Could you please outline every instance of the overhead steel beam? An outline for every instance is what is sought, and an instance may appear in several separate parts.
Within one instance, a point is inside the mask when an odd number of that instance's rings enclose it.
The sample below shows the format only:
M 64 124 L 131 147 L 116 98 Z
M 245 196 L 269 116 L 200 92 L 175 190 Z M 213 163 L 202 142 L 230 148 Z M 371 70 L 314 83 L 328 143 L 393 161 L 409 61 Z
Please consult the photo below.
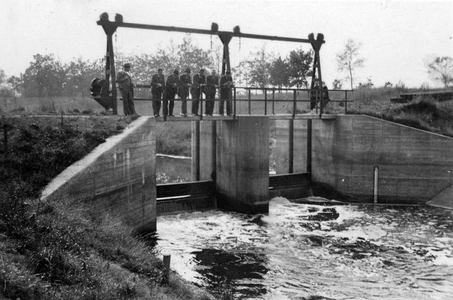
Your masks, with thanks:
M 97 24 L 104 27 L 112 27 L 116 28 L 121 27 L 127 28 L 144 29 L 150 30 L 169 31 L 189 33 L 204 34 L 211 35 L 215 34 L 220 35 L 230 35 L 234 37 L 247 38 L 266 40 L 280 41 L 293 42 L 304 43 L 308 43 L 316 45 L 325 43 L 325 40 L 292 38 L 288 37 L 271 36 L 254 34 L 250 34 L 238 32 L 218 31 L 198 29 L 179 27 L 168 26 L 152 25 L 140 24 L 136 23 L 114 22 L 99 20 Z

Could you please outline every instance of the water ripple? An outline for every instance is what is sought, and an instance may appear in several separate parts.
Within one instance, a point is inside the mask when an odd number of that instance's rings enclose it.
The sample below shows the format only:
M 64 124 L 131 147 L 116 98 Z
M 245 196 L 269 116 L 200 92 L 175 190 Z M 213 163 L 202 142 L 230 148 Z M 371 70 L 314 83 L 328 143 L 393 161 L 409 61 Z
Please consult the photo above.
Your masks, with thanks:
M 328 206 L 297 204 L 280 199 L 271 203 L 269 215 L 248 215 L 218 211 L 200 212 L 158 217 L 158 248 L 163 252 L 172 254 L 172 268 L 185 278 L 214 292 L 226 282 L 238 299 L 453 299 L 453 219 L 451 211 L 428 207 L 414 207 Z

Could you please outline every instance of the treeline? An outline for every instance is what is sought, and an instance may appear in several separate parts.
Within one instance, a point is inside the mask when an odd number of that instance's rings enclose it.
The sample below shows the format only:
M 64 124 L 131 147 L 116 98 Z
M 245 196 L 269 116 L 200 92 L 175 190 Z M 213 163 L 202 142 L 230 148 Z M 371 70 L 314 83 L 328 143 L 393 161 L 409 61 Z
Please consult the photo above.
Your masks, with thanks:
M 33 61 L 23 74 L 18 77 L 14 76 L 8 78 L 4 72 L 0 69 L 0 96 L 9 97 L 20 95 L 27 97 L 59 97 L 63 96 L 82 97 L 91 95 L 89 89 L 93 78 L 104 78 L 105 61 L 103 57 L 94 61 L 78 58 L 68 63 L 62 63 L 52 54 L 36 54 Z M 312 69 L 313 55 L 312 51 L 305 52 L 301 49 L 293 50 L 285 58 L 277 57 L 263 46 L 259 51 L 250 53 L 248 57 L 231 69 L 235 80 L 238 85 L 254 87 L 298 87 L 307 86 Z M 195 72 L 204 67 L 209 71 L 214 69 L 220 74 L 223 49 L 219 47 L 205 50 L 194 44 L 190 35 L 187 35 L 180 44 L 171 43 L 166 48 L 159 48 L 154 54 L 126 55 L 116 55 L 116 69 L 120 69 L 122 64 L 126 61 L 132 63 L 132 71 L 135 82 L 144 84 L 149 83 L 152 76 L 161 67 L 166 74 L 172 74 L 174 69 L 182 70 L 189 68 Z

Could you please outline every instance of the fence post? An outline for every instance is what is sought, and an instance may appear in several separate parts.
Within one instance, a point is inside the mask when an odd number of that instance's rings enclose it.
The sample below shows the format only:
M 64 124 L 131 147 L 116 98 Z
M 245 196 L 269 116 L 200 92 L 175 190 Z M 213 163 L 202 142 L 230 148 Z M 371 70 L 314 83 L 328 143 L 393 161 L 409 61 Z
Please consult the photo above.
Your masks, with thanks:
M 272 114 L 275 115 L 275 89 L 273 89 L 272 92 Z
M 374 187 L 373 192 L 374 200 L 374 204 L 377 204 L 378 202 L 378 191 L 379 173 L 379 168 L 380 167 L 376 166 L 374 168 Z
M 248 95 L 248 114 L 251 115 L 251 89 L 249 89 L 248 92 L 249 92 Z
M 164 269 L 163 280 L 162 280 L 164 284 L 168 284 L 169 282 L 170 267 L 171 255 L 164 255 L 163 258 Z
M 233 107 L 233 118 L 236 118 L 236 107 L 237 109 L 236 102 L 236 87 L 233 87 L 233 96 L 234 98 L 233 102 L 234 100 Z
M 347 91 L 345 91 L 345 114 L 347 114 Z
M 200 86 L 200 96 L 199 100 L 200 116 L 200 120 L 204 119 L 203 118 L 203 89 L 204 91 L 203 86 Z

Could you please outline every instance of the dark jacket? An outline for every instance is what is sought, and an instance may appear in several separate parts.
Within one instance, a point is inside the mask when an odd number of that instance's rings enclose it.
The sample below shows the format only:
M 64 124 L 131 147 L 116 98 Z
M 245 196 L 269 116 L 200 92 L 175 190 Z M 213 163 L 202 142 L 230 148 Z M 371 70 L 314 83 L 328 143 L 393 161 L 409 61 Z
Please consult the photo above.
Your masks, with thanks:
M 220 89 L 221 99 L 229 99 L 231 96 L 230 91 L 234 84 L 233 85 L 233 80 L 231 75 L 229 74 L 224 74 L 220 79 L 220 83 L 221 91 Z
M 168 77 L 166 83 L 166 96 L 169 98 L 174 98 L 177 93 L 178 93 L 179 81 L 179 76 L 173 74 Z
M 165 84 L 165 76 L 163 75 L 159 76 L 159 74 L 155 74 L 152 76 L 151 85 L 152 86 L 151 89 L 152 93 L 155 93 L 162 92 Z M 159 88 L 158 84 L 162 84 L 161 85 Z
M 187 98 L 189 95 L 189 91 L 192 84 L 192 79 L 190 75 L 184 74 L 180 76 L 180 80 L 179 81 L 180 85 L 179 92 L 179 96 L 182 98 Z
M 209 75 L 208 77 L 207 75 L 207 80 L 206 93 L 210 95 L 213 94 L 215 95 L 216 91 L 217 86 L 218 88 L 219 82 L 219 77 L 217 76 Z
M 206 84 L 206 77 L 205 75 L 201 75 L 198 73 L 193 76 L 193 85 L 191 91 L 191 92 L 196 90 L 199 89 L 201 84 Z M 203 88 L 202 86 L 201 91 L 204 91 L 204 87 Z

